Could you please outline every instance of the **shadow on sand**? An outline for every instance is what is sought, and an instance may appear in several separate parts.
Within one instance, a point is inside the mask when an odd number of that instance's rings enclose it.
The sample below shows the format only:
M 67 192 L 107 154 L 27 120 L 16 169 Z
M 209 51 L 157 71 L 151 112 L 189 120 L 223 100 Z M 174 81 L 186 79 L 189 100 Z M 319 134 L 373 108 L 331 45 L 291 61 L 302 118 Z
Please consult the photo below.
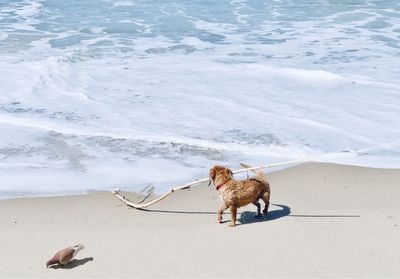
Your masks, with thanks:
M 256 212 L 254 211 L 245 211 L 241 213 L 238 219 L 239 223 L 238 225 L 248 224 L 268 221 L 272 221 L 284 217 L 310 218 L 359 218 L 361 215 L 325 215 L 311 214 L 307 215 L 303 214 L 302 215 L 296 214 L 291 214 L 291 209 L 289 206 L 278 204 L 271 204 L 281 209 L 270 210 L 267 216 L 263 217 L 255 218 Z M 169 210 L 145 209 L 140 209 L 141 211 L 158 213 L 177 214 L 202 215 L 206 214 L 209 215 L 216 215 L 216 211 L 191 211 Z M 224 215 L 230 215 L 229 209 L 224 212 Z M 229 220 L 225 220 L 221 223 L 225 223 Z
M 65 266 L 55 265 L 50 267 L 50 268 L 57 269 L 72 269 L 85 264 L 90 261 L 92 261 L 95 259 L 92 257 L 86 257 L 88 258 L 80 259 L 74 259 L 70 262 L 64 265 Z
M 137 209 L 139 210 L 147 212 L 161 213 L 184 214 L 200 215 L 209 214 L 215 215 L 216 213 L 217 212 L 203 211 L 188 211 L 170 210 L 159 210 L 149 209 L 145 209 L 141 208 L 143 209 Z
M 256 212 L 246 211 L 241 213 L 239 218 L 238 219 L 240 223 L 236 225 L 242 225 L 246 224 L 262 222 L 275 220 L 280 218 L 285 217 L 290 215 L 291 211 L 290 207 L 289 207 L 285 205 L 274 204 L 272 205 L 280 207 L 280 209 L 274 210 L 269 211 L 267 215 L 268 216 L 256 217 Z
M 291 208 L 285 205 L 275 204 L 271 204 L 275 206 L 280 207 L 280 209 L 276 210 L 269 211 L 266 217 L 262 217 L 256 218 L 255 212 L 247 211 L 241 213 L 239 220 L 241 225 L 260 222 L 271 221 L 284 217 L 311 218 L 358 218 L 362 216 L 358 215 L 335 215 L 311 214 L 307 215 L 303 214 L 301 215 L 295 214 L 291 214 Z

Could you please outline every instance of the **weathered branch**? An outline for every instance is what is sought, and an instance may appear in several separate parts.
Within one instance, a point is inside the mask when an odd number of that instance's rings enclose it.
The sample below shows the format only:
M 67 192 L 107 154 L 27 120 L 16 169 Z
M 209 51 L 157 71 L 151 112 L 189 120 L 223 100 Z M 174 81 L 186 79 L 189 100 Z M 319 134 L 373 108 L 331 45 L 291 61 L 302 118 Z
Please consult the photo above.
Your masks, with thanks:
M 124 196 L 120 194 L 120 190 L 116 189 L 111 191 L 115 196 L 127 205 L 134 208 L 139 209 L 145 208 L 158 202 L 165 198 L 174 192 L 180 190 L 188 189 L 193 186 L 201 183 L 209 181 L 209 178 L 202 178 L 204 179 L 199 179 L 183 185 L 177 186 L 173 188 L 161 196 L 153 200 L 146 203 L 135 203 L 131 201 Z M 256 167 L 252 167 L 240 169 L 232 172 L 235 173 L 233 174 L 261 169 L 266 168 L 286 165 L 298 163 L 303 162 L 303 160 L 291 160 L 293 161 L 288 161 L 268 164 L 262 165 Z

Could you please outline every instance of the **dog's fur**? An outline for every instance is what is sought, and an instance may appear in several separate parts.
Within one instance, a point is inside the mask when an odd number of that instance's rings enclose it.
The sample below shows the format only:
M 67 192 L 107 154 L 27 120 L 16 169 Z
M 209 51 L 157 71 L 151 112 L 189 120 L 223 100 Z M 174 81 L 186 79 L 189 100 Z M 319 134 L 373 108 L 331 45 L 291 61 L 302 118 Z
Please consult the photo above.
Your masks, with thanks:
M 262 214 L 266 215 L 268 211 L 270 196 L 270 187 L 265 174 L 262 170 L 255 171 L 256 175 L 255 178 L 239 181 L 233 179 L 233 174 L 231 170 L 222 166 L 215 166 L 210 169 L 210 179 L 216 187 L 220 186 L 218 191 L 223 202 L 223 203 L 217 213 L 219 222 L 221 223 L 223 211 L 229 208 L 231 212 L 231 221 L 230 226 L 234 227 L 236 223 L 237 208 L 244 206 L 252 202 L 257 208 L 257 213 L 256 217 L 261 217 L 261 206 L 258 200 L 261 199 L 265 202 L 265 207 Z M 247 165 L 241 164 L 241 166 L 247 168 Z

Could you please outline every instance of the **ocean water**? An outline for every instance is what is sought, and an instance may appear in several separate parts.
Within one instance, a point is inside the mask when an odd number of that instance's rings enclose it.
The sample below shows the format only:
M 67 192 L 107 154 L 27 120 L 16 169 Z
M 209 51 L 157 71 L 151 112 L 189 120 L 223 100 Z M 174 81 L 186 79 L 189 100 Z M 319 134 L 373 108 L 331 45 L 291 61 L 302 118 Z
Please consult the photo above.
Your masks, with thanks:
M 296 159 L 341 163 L 377 167 L 400 167 L 400 2 L 371 0 L 330 1 L 326 0 L 217 0 L 153 0 L 0 0 L 0 198 L 80 193 L 90 190 L 104 190 L 115 188 L 138 191 L 151 184 L 159 193 L 176 184 L 207 176 L 209 168 L 215 164 L 224 164 L 236 169 L 241 161 L 254 165 Z

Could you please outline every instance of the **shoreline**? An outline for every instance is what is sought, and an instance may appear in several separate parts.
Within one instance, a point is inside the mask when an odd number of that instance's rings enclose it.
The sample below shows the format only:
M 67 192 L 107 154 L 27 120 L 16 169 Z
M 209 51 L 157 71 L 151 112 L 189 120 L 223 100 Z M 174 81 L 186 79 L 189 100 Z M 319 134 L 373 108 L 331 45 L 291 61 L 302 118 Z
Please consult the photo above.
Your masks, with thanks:
M 272 190 L 270 211 L 268 217 L 260 220 L 254 219 L 255 207 L 251 205 L 240 208 L 238 214 L 238 226 L 232 229 L 227 226 L 230 217 L 229 212 L 225 212 L 223 224 L 218 224 L 215 213 L 221 202 L 214 188 L 205 184 L 176 192 L 160 202 L 143 210 L 130 209 L 108 192 L 98 192 L 81 195 L 8 199 L 0 201 L 0 224 L 2 231 L 0 242 L 3 251 L 0 255 L 0 277 L 82 278 L 87 277 L 226 277 L 400 277 L 400 269 L 398 262 L 400 251 L 396 248 L 400 226 L 400 169 L 378 169 L 323 163 L 307 163 L 268 174 Z M 80 243 L 87 246 L 68 269 L 45 269 L 45 263 L 58 249 Z
M 108 189 L 93 189 L 79 190 L 71 192 L 66 192 L 64 191 L 59 193 L 55 192 L 56 193 L 24 194 L 19 194 L 7 197 L 0 197 L 0 202 L 2 201 L 20 199 L 44 198 L 65 197 L 84 196 L 99 193 L 107 193 L 119 187 L 115 187 Z M 300 163 L 295 163 L 287 167 L 283 166 L 274 167 L 268 168 L 264 168 L 267 174 L 271 174 L 277 172 L 293 168 L 305 164 L 315 164 L 326 165 L 360 168 L 370 169 L 377 170 L 387 170 L 400 171 L 400 167 L 373 167 L 364 165 L 352 164 L 339 163 L 335 162 L 315 161 L 300 161 Z M 161 190 L 154 188 L 152 192 L 153 192 L 152 197 L 156 197 L 162 195 L 167 192 L 174 187 L 180 186 L 179 185 L 171 184 L 171 187 Z M 138 191 L 133 191 L 130 189 L 119 189 L 123 192 L 133 195 L 141 196 L 140 192 L 144 189 L 152 187 L 148 186 L 144 186 L 143 189 L 139 189 Z M 184 185 L 182 184 L 191 181 L 182 182 L 180 185 Z M 202 178 L 192 179 L 197 180 Z

